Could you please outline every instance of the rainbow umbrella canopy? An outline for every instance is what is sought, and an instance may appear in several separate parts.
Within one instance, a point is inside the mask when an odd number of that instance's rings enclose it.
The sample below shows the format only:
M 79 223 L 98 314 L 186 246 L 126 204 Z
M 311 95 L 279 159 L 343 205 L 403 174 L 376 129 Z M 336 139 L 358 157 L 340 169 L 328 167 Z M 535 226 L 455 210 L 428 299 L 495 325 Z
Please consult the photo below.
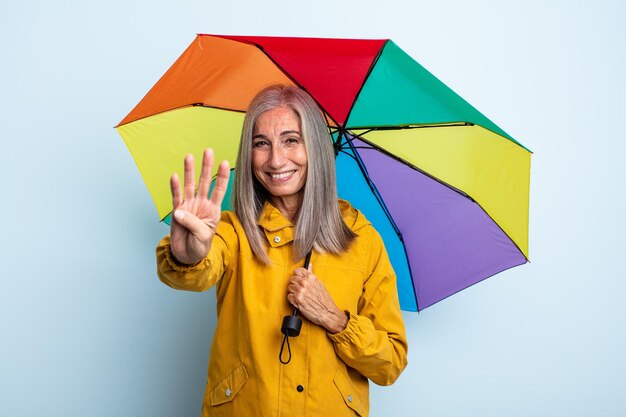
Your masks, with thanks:
M 401 305 L 404 310 L 421 310 L 471 285 L 504 270 L 527 262 L 530 152 L 421 66 L 390 40 L 370 40 L 198 35 L 189 47 L 117 127 L 137 164 L 156 205 L 160 218 L 166 221 L 172 209 L 169 187 L 169 175 L 180 170 L 184 155 L 191 152 L 199 159 L 204 148 L 212 147 L 218 159 L 227 159 L 234 167 L 245 110 L 253 96 L 266 86 L 274 84 L 297 85 L 311 94 L 325 114 L 336 154 L 339 194 L 363 212 L 382 235 L 397 275 Z

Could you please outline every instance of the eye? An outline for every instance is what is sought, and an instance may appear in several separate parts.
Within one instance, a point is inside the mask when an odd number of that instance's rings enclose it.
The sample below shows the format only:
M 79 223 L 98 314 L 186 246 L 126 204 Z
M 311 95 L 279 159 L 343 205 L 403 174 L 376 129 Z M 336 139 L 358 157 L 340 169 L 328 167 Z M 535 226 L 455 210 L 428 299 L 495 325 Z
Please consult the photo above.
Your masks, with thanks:
M 270 145 L 269 141 L 261 139 L 258 139 L 254 141 L 252 146 L 253 146 L 254 149 L 258 149 L 262 150 L 265 149 L 269 149 Z
M 289 137 L 285 140 L 285 144 L 288 146 L 294 146 L 300 144 L 302 140 L 298 137 Z

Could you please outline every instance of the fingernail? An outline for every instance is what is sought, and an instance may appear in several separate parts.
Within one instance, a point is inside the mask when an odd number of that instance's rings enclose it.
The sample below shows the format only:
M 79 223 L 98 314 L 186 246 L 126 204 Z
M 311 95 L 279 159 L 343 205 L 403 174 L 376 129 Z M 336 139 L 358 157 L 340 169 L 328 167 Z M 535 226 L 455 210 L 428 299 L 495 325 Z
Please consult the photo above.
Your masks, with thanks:
M 174 212 L 174 216 L 176 220 L 180 221 L 184 219 L 185 215 L 184 211 L 178 210 Z

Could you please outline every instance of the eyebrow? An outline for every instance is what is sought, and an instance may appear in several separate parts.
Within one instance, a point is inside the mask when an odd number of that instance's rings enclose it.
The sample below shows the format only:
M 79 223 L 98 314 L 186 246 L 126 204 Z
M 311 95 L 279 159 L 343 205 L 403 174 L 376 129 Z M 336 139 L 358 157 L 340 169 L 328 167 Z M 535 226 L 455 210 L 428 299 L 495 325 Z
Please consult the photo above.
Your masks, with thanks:
M 291 134 L 297 134 L 301 136 L 301 135 L 300 131 L 294 130 L 287 130 L 280 133 L 280 136 L 283 136 Z M 255 134 L 257 135 L 253 135 L 252 139 L 262 138 L 263 139 L 267 138 L 267 136 L 262 134 Z

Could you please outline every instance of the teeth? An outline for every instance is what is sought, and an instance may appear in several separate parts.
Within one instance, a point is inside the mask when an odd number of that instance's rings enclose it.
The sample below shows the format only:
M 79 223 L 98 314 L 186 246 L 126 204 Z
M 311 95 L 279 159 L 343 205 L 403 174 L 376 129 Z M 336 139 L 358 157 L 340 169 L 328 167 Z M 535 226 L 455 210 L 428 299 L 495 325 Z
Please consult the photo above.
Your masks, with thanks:
M 296 171 L 291 171 L 283 173 L 270 174 L 273 179 L 282 179 L 286 178 L 294 173 Z

